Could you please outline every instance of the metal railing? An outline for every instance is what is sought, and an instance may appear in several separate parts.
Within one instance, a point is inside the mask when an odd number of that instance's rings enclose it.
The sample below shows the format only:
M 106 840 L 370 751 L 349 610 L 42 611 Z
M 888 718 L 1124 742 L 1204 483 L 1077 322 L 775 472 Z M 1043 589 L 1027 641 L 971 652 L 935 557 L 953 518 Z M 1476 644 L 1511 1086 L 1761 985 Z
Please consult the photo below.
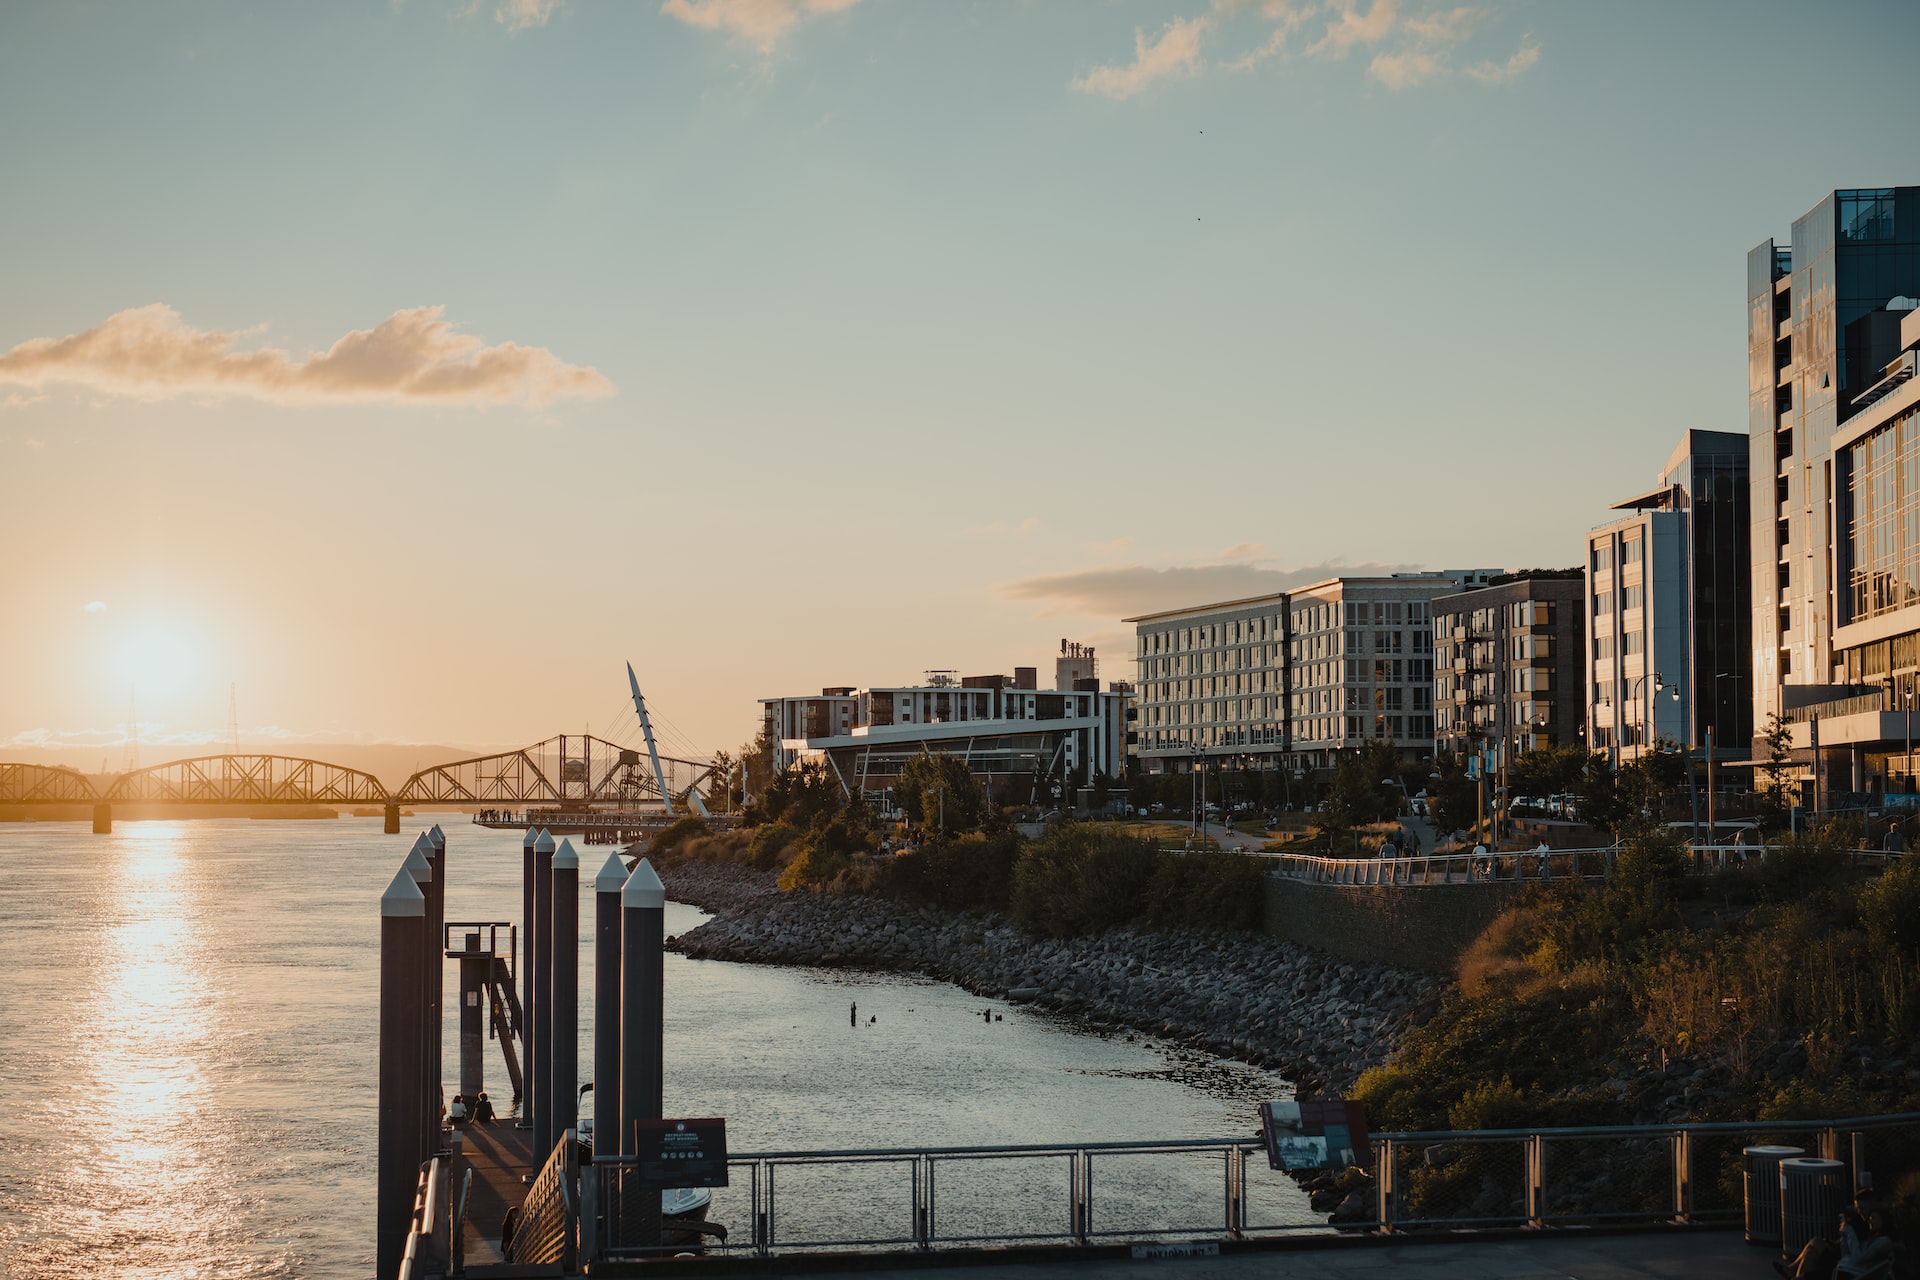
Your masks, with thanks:
M 994 1244 L 1259 1238 L 1289 1234 L 1590 1225 L 1724 1222 L 1739 1219 L 1743 1209 L 1742 1148 L 1753 1143 L 1785 1141 L 1847 1164 L 1852 1189 L 1890 1188 L 1897 1175 L 1920 1167 L 1920 1112 L 1835 1120 L 1378 1134 L 1371 1168 L 1317 1176 L 1344 1208 L 1331 1219 L 1289 1175 L 1266 1171 L 1263 1145 L 1255 1138 L 1038 1145 L 769 1152 L 731 1158 L 731 1186 L 714 1190 L 714 1217 L 730 1221 L 731 1235 L 696 1246 L 708 1252 L 756 1255 L 829 1250 L 933 1250 Z M 637 1246 L 614 1239 L 610 1214 L 588 1211 L 580 1220 L 581 1261 L 636 1259 L 690 1246 Z M 608 1156 L 579 1169 L 584 1205 L 612 1204 L 629 1160 Z
M 460 1228 L 456 1222 L 453 1175 L 456 1159 L 452 1152 L 442 1152 L 422 1166 L 407 1239 L 398 1275 L 399 1280 L 413 1280 L 417 1275 L 446 1273 L 452 1261 Z
M 522 1265 L 559 1265 L 569 1273 L 574 1268 L 580 1216 L 577 1195 L 580 1169 L 575 1131 L 569 1129 L 556 1145 L 530 1187 L 503 1250 L 506 1263 Z
M 1619 849 L 1615 847 L 1441 854 L 1391 858 L 1340 858 L 1280 852 L 1255 854 L 1269 863 L 1271 872 L 1293 880 L 1332 885 L 1429 885 L 1606 880 L 1611 875 Z M 1698 844 L 1684 846 L 1688 875 L 1711 875 L 1727 869 L 1755 865 L 1779 845 Z M 1892 855 L 1876 850 L 1862 850 L 1850 854 L 1855 865 L 1883 867 Z

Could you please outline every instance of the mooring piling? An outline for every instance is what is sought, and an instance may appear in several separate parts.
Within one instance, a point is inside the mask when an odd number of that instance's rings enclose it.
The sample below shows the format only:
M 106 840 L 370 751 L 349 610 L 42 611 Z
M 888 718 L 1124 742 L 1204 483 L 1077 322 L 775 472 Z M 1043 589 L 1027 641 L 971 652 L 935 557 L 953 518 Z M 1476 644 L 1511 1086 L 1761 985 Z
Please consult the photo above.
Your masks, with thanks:
M 619 1153 L 638 1155 L 636 1121 L 663 1118 L 664 886 L 648 860 L 642 859 L 622 889 L 621 1032 L 621 1085 Z M 634 1187 L 621 1198 L 629 1242 L 641 1245 L 660 1244 L 660 1197 L 656 1188 Z
M 426 853 L 434 870 L 433 887 L 427 898 L 430 958 L 428 976 L 428 996 L 429 1057 L 432 1097 L 437 1101 L 444 1098 L 444 1026 L 445 919 L 447 875 L 446 837 L 440 826 L 436 824 L 425 833 Z
M 494 961 L 492 950 L 481 952 L 481 933 L 469 930 L 463 936 L 459 965 L 460 1091 L 469 1101 L 485 1088 L 484 1069 L 486 1017 L 489 1011 L 488 981 Z
M 424 1100 L 422 1046 L 419 1026 L 423 1013 L 425 983 L 421 968 L 425 937 L 425 898 L 410 867 L 402 865 L 381 900 L 380 1006 L 378 1054 L 376 1256 L 378 1280 L 393 1280 L 399 1271 L 410 1226 L 418 1178 Z
M 520 988 L 522 1054 L 524 1061 L 524 1085 L 516 1128 L 531 1128 L 534 1092 L 533 1081 L 532 1020 L 535 998 L 533 983 L 536 925 L 534 906 L 535 848 L 539 834 L 538 828 L 529 826 L 523 836 L 523 895 L 520 937 L 520 950 L 515 960 Z
M 427 855 L 428 845 L 424 833 L 419 833 L 403 864 L 422 895 L 422 926 L 419 933 L 416 966 L 419 984 L 420 1014 L 413 1029 L 418 1045 L 416 1052 L 420 1063 L 419 1090 L 421 1096 L 417 1162 L 426 1159 L 437 1146 L 440 1104 L 430 1057 L 433 1041 L 432 1030 L 427 1026 L 431 993 L 429 973 L 435 948 L 430 932 L 432 900 L 435 892 L 435 879 L 432 864 Z
M 595 1151 L 610 1153 L 619 1151 L 621 1074 L 620 1037 L 621 1013 L 621 893 L 629 876 L 619 852 L 611 852 L 595 878 L 594 1046 L 593 1050 Z
M 552 1013 L 553 1119 L 550 1133 L 556 1142 L 577 1123 L 579 955 L 579 861 L 570 840 L 561 840 L 552 863 L 553 972 L 550 987 Z
M 554 1104 L 552 1089 L 552 1011 L 550 1005 L 553 960 L 552 913 L 553 893 L 552 866 L 555 844 L 549 830 L 543 829 L 535 843 L 534 890 L 534 983 L 535 1001 L 531 1020 L 530 1085 L 533 1116 L 533 1139 L 536 1162 L 543 1163 L 558 1138 L 553 1128 Z

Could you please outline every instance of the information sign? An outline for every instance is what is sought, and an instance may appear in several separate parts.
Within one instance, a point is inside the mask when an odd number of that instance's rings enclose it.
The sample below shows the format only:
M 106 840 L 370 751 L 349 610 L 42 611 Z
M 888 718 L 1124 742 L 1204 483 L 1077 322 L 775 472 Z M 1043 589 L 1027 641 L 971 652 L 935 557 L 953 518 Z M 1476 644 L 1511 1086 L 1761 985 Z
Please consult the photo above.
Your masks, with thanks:
M 1341 1169 L 1372 1164 L 1372 1152 L 1362 1104 L 1341 1099 L 1320 1100 L 1261 1103 L 1259 1109 L 1270 1167 L 1279 1170 Z
M 637 1178 L 642 1185 L 670 1188 L 718 1187 L 728 1185 L 727 1149 L 724 1118 L 636 1121 Z

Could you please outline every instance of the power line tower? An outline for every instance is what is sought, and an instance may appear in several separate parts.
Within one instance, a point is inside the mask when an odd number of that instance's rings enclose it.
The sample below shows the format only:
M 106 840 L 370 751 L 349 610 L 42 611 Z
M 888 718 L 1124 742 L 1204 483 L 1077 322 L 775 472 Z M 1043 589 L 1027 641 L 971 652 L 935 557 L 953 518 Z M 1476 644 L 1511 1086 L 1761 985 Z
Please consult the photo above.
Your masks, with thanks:
M 139 748 L 138 727 L 134 688 L 130 686 L 129 703 L 122 768 L 122 773 L 131 773 L 139 768 Z
M 234 755 L 240 754 L 240 741 L 237 714 L 237 684 L 230 683 L 230 700 L 227 733 L 230 753 Z

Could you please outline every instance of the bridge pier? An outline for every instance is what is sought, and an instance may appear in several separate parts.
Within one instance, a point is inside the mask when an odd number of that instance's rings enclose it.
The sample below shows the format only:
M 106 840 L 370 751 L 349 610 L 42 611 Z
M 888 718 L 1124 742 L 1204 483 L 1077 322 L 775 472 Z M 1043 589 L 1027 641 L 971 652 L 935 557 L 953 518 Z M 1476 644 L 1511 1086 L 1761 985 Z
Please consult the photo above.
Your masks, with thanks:
M 97 803 L 93 806 L 92 829 L 93 834 L 110 834 L 112 830 L 111 808 L 109 804 Z
M 401 811 L 398 803 L 386 803 L 384 811 L 384 833 L 390 835 L 399 834 L 401 829 L 400 825 Z

